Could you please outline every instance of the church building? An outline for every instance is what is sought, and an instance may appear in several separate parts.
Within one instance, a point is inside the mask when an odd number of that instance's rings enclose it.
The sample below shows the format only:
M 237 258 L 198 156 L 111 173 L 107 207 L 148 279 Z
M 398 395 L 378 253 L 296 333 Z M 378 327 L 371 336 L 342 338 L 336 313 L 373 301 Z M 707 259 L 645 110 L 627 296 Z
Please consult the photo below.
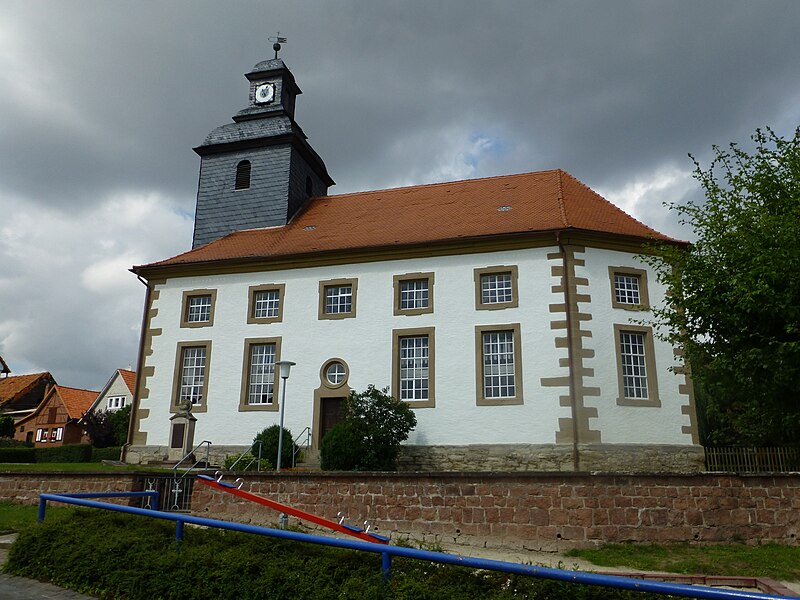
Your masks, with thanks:
M 400 468 L 417 470 L 618 471 L 695 471 L 702 468 L 692 387 L 678 350 L 655 336 L 651 307 L 661 304 L 665 293 L 653 270 L 637 258 L 652 241 L 683 245 L 641 223 L 561 169 L 339 195 L 327 195 L 334 182 L 294 118 L 299 87 L 281 58 L 259 62 L 247 75 L 250 103 L 194 150 L 201 158 L 192 250 L 171 258 L 131 268 L 147 285 L 136 391 L 126 461 L 136 463 L 180 458 L 182 451 L 206 440 L 211 442 L 212 463 L 248 447 L 256 433 L 277 422 L 285 393 L 285 424 L 296 436 L 309 428 L 312 464 L 325 433 L 339 420 L 343 398 L 372 384 L 411 405 L 419 422 L 404 446 Z M 286 381 L 278 377 L 278 361 L 295 362 Z

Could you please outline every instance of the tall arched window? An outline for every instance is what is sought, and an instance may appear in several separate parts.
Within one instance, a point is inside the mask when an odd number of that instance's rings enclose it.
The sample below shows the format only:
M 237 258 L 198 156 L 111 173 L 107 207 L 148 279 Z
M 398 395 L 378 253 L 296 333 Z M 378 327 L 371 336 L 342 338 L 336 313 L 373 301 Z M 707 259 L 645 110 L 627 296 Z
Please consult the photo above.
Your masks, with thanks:
M 313 190 L 313 186 L 312 181 L 310 176 L 307 176 L 306 179 L 305 186 L 306 196 L 309 197 L 312 195 Z
M 244 160 L 239 162 L 236 169 L 235 186 L 235 190 L 247 189 L 250 187 L 251 165 L 250 161 Z

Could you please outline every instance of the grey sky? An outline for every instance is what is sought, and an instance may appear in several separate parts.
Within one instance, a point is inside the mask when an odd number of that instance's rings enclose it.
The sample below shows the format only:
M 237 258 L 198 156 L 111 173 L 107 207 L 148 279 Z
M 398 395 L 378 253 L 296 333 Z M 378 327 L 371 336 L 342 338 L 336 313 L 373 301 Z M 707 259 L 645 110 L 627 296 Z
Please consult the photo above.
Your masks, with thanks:
M 248 103 L 245 72 L 272 53 L 268 37 L 279 31 L 290 39 L 281 54 L 304 93 L 298 99 L 296 118 L 337 183 L 331 193 L 557 168 L 566 170 L 648 224 L 674 236 L 688 237 L 661 203 L 699 197 L 687 152 L 708 163 L 712 144 L 746 143 L 756 127 L 770 126 L 788 136 L 800 122 L 800 45 L 796 40 L 800 19 L 800 3 L 790 0 L 643 1 L 357 2 L 77 1 L 4 1 L 0 6 L 0 270 L 0 353 L 17 374 L 48 369 L 64 385 L 99 389 L 116 368 L 135 364 L 144 288 L 126 269 L 189 249 L 199 161 L 191 149 Z

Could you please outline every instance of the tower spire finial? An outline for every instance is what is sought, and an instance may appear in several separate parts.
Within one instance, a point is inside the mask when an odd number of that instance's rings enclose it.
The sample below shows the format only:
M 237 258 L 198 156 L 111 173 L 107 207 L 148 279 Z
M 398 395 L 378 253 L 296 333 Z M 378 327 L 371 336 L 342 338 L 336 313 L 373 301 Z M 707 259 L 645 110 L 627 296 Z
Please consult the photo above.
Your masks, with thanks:
M 280 37 L 280 32 L 278 31 L 276 36 L 267 38 L 271 41 L 274 41 L 273 45 L 273 49 L 275 53 L 275 59 L 279 58 L 278 57 L 278 53 L 281 49 L 281 44 L 287 43 L 287 37 Z

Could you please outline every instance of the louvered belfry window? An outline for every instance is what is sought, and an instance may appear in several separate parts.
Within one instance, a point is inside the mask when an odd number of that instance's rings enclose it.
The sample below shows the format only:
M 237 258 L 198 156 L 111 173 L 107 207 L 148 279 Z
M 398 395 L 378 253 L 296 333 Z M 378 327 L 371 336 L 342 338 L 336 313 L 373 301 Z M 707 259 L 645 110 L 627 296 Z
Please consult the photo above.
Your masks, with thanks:
M 251 163 L 247 160 L 242 160 L 237 165 L 235 183 L 235 189 L 238 190 L 249 189 L 250 185 L 251 169 Z

